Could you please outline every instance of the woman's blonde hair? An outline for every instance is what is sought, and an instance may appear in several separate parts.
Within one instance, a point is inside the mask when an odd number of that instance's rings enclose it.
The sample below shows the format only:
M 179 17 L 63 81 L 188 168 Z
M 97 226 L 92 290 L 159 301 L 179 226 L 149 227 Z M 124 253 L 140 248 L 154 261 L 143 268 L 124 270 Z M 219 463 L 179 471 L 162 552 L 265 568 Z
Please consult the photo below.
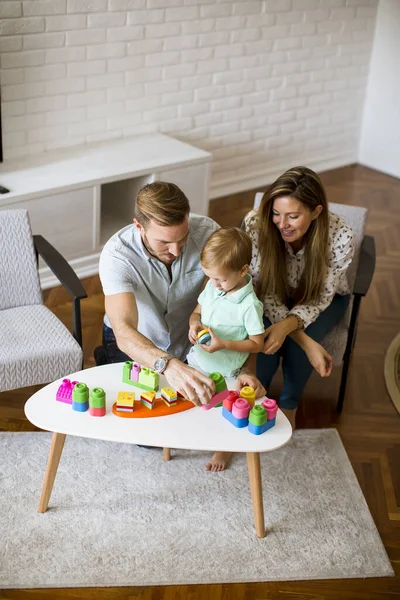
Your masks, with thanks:
M 324 287 L 326 272 L 328 249 L 329 223 L 328 205 L 324 189 L 320 179 L 316 173 L 305 167 L 300 166 L 289 169 L 271 184 L 263 196 L 259 210 L 259 221 L 258 244 L 260 255 L 260 271 L 257 289 L 258 296 L 262 299 L 268 294 L 275 294 L 282 303 L 287 304 L 288 299 L 294 295 L 294 304 L 312 304 L 318 302 Z M 273 222 L 273 205 L 275 200 L 280 197 L 291 197 L 299 201 L 310 211 L 314 211 L 318 205 L 322 205 L 322 211 L 311 223 L 304 237 L 305 267 L 297 290 L 289 290 L 286 269 L 286 251 L 284 242 L 278 228 Z
M 178 186 L 172 183 L 160 181 L 156 181 L 146 185 L 140 189 L 136 200 L 135 215 L 137 219 L 146 230 L 151 219 L 159 225 L 166 226 L 181 224 L 190 210 L 189 202 L 186 196 Z
M 250 238 L 247 233 L 238 228 L 232 227 L 223 227 L 213 233 L 208 239 L 201 253 L 200 259 L 201 265 L 205 268 L 213 268 L 217 266 L 220 268 L 238 272 L 245 266 L 250 264 L 252 256 L 252 243 Z

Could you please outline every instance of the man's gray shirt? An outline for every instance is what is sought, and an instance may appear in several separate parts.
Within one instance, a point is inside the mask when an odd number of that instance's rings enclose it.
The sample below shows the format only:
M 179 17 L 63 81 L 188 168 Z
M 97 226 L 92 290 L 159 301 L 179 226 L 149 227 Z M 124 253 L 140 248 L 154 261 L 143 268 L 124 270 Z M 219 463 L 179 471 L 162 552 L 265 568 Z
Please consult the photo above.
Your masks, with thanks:
M 189 318 L 196 305 L 204 280 L 204 275 L 200 263 L 200 254 L 209 236 L 220 227 L 210 218 L 190 213 L 189 220 L 189 237 L 179 256 L 172 264 L 172 278 L 163 263 L 148 253 L 143 244 L 139 230 L 132 224 L 115 233 L 105 245 L 100 257 L 99 272 L 105 296 L 127 292 L 134 293 L 138 309 L 138 331 L 158 347 L 184 360 L 191 346 L 188 338 Z M 112 327 L 106 315 L 104 321 L 107 326 Z

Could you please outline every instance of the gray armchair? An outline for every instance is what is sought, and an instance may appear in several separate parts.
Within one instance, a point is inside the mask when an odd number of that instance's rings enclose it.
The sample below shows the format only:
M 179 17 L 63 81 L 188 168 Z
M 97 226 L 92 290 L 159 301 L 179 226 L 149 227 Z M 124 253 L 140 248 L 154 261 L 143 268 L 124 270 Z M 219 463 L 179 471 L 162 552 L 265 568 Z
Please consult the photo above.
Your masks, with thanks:
M 339 216 L 344 218 L 355 234 L 355 255 L 347 273 L 349 285 L 352 292 L 351 302 L 344 318 L 321 342 L 325 349 L 333 356 L 333 366 L 342 366 L 342 373 L 336 412 L 341 413 L 343 406 L 351 357 L 356 338 L 358 316 L 362 297 L 366 295 L 373 277 L 376 257 L 374 237 L 365 234 L 365 229 L 368 211 L 366 208 L 334 203 L 329 203 L 329 210 Z M 254 208 L 258 208 L 264 193 L 258 192 L 255 197 Z
M 88 297 L 80 281 L 66 260 L 41 236 L 32 236 L 27 210 L 0 210 L 0 392 L 53 381 L 67 374 L 81 369 L 83 360 L 80 312 L 80 299 Z M 73 336 L 61 322 L 43 303 L 38 273 L 38 257 L 39 253 L 73 298 Z

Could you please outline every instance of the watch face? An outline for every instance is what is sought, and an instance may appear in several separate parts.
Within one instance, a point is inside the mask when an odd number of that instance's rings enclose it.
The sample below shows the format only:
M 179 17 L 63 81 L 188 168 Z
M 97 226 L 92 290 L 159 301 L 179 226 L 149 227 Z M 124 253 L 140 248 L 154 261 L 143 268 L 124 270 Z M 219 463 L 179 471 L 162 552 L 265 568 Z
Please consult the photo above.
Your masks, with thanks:
M 155 361 L 154 366 L 154 370 L 158 372 L 160 372 L 165 368 L 166 364 L 166 360 L 162 358 L 159 358 Z

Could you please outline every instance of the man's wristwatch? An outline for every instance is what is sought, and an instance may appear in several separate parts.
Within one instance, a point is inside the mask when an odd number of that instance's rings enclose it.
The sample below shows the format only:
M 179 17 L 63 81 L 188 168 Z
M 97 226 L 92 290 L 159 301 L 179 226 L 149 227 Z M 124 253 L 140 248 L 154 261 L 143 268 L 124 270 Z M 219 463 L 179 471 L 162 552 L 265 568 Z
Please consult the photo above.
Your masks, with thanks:
M 158 374 L 163 374 L 166 369 L 170 360 L 176 358 L 174 355 L 169 354 L 165 354 L 165 355 L 156 359 L 154 363 L 153 368 Z

